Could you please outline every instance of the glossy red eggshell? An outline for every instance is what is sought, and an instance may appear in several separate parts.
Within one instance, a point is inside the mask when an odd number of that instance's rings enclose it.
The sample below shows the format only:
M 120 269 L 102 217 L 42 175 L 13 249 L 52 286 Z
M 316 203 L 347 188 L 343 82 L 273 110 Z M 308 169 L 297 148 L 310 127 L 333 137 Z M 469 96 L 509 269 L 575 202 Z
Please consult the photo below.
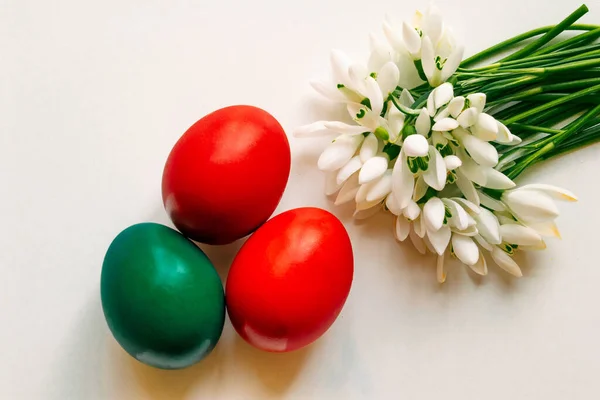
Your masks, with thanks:
M 276 119 L 264 110 L 251 106 L 239 105 L 220 109 L 205 116 L 190 127 L 177 142 L 170 153 L 164 168 L 162 184 L 162 194 L 165 207 L 174 224 L 183 234 L 196 241 L 209 244 L 227 244 L 247 235 L 255 230 L 271 216 L 280 201 L 288 180 L 290 169 L 290 149 L 286 134 Z
M 254 233 L 241 248 L 230 269 L 226 285 L 226 300 L 230 319 L 237 332 L 247 341 L 254 346 L 267 351 L 280 352 L 296 350 L 313 342 L 327 331 L 339 315 L 349 294 L 353 278 L 354 261 L 350 239 L 342 223 L 330 213 L 322 209 L 306 207 L 287 211 L 272 218 Z

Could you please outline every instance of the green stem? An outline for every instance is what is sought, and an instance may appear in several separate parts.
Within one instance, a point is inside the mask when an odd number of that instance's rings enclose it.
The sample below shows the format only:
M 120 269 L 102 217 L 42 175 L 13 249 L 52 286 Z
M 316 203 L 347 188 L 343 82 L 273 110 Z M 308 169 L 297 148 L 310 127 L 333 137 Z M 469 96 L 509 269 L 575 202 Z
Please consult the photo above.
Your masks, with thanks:
M 534 108 L 506 120 L 504 122 L 505 126 L 515 122 L 518 122 L 528 117 L 549 109 L 555 106 L 566 103 L 573 100 L 595 92 L 600 90 L 600 85 L 596 85 L 583 90 L 582 90 L 547 103 Z
M 586 5 L 582 5 L 557 25 L 544 34 L 543 36 L 516 52 L 503 59 L 502 61 L 508 61 L 521 58 L 532 53 L 546 44 L 561 33 L 568 27 L 572 25 L 580 18 L 589 11 Z
M 586 79 L 559 83 L 555 84 L 541 85 L 525 90 L 511 96 L 506 96 L 500 99 L 488 103 L 488 106 L 493 106 L 498 105 L 498 103 L 504 104 L 508 102 L 520 100 L 536 95 L 548 92 L 585 87 L 596 84 L 600 84 L 600 78 L 593 78 L 591 79 Z
M 546 102 L 555 100 L 563 97 L 569 94 L 565 93 L 545 93 L 526 98 L 521 101 L 526 102 Z M 600 95 L 589 95 L 575 100 L 570 103 L 577 104 L 600 104 Z
M 542 27 L 529 31 L 508 39 L 476 54 L 462 61 L 460 67 L 464 68 L 475 63 L 482 61 L 505 50 L 506 49 L 523 41 L 547 32 L 556 27 L 554 24 L 550 26 Z M 564 29 L 564 30 L 585 31 L 590 31 L 600 28 L 596 25 L 578 24 L 574 24 Z
M 600 37 L 600 27 L 597 28 L 565 40 L 548 47 L 540 49 L 533 54 L 538 55 L 544 55 L 555 52 L 561 49 L 568 48 L 575 45 L 581 45 L 581 43 L 585 43 L 593 41 L 599 37 Z
M 539 149 L 521 161 L 512 169 L 506 174 L 510 179 L 514 179 L 524 171 L 529 166 L 541 159 L 547 154 L 552 153 L 555 149 L 559 149 L 560 144 L 586 125 L 591 120 L 595 118 L 600 112 L 600 105 L 598 105 L 585 114 L 568 126 L 570 127 L 560 134 L 542 140 L 533 144 L 531 147 Z
M 539 126 L 530 125 L 517 123 L 511 124 L 511 128 L 529 132 L 537 133 L 538 132 L 554 134 L 558 134 L 563 132 L 563 130 L 543 127 Z

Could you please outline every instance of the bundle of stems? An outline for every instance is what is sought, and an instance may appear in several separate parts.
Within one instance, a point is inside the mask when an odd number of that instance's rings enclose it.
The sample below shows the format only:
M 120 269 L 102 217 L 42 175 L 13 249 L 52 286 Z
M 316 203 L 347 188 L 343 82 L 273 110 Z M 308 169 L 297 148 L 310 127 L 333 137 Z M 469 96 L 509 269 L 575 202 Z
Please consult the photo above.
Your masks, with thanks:
M 455 95 L 466 95 L 480 91 L 487 95 L 486 112 L 505 124 L 512 132 L 524 140 L 520 145 L 509 147 L 495 144 L 501 157 L 497 168 L 513 180 L 531 165 L 581 147 L 600 141 L 600 42 L 600 25 L 575 24 L 589 9 L 583 5 L 556 25 L 534 29 L 499 43 L 464 60 L 457 71 L 449 80 L 454 86 Z M 432 88 L 426 84 L 410 91 L 416 99 L 412 108 L 424 107 Z M 497 61 L 489 62 L 500 54 L 505 55 Z M 565 31 L 573 31 L 576 35 L 565 35 Z

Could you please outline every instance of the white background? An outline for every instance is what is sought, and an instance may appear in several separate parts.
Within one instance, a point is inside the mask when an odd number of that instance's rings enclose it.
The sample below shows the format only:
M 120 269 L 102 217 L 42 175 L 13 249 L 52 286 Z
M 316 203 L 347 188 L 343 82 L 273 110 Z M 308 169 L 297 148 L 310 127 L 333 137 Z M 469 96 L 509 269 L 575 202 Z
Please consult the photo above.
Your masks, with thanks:
M 291 140 L 293 162 L 289 185 L 277 212 L 307 204 L 333 210 L 346 225 L 354 245 L 356 268 L 354 285 L 342 315 L 322 339 L 302 351 L 280 355 L 261 353 L 237 338 L 228 321 L 217 349 L 201 363 L 184 371 L 164 372 L 139 364 L 124 353 L 111 336 L 102 315 L 99 298 L 99 277 L 104 253 L 114 236 L 128 225 L 148 220 L 169 224 L 161 203 L 160 182 L 163 164 L 172 145 L 191 124 L 210 111 L 229 104 L 250 103 L 270 111 L 289 132 L 293 127 L 340 113 L 314 95 L 306 81 L 329 75 L 329 49 L 340 48 L 357 58 L 366 58 L 369 32 L 380 32 L 385 13 L 409 18 L 418 3 L 401 0 L 278 0 L 226 1 L 140 0 L 68 1 L 0 0 L 0 313 L 0 399 L 272 399 L 600 399 L 600 338 L 598 231 L 600 220 L 598 175 L 600 147 L 594 146 L 539 166 L 526 174 L 520 182 L 532 180 L 564 186 L 579 194 L 579 204 L 561 204 L 560 226 L 564 240 L 549 240 L 549 250 L 520 259 L 525 276 L 517 281 L 493 266 L 483 279 L 460 267 L 451 268 L 446 285 L 437 285 L 433 257 L 421 257 L 408 245 L 399 246 L 392 236 L 392 219 L 383 215 L 366 223 L 354 224 L 349 207 L 336 208 L 322 193 L 323 176 L 314 165 L 326 140 Z M 441 0 L 437 3 L 471 54 L 516 33 L 557 22 L 579 6 L 579 0 L 547 1 L 519 0 Z M 205 248 L 223 277 L 240 243 L 220 248 Z M 600 1 L 588 1 L 592 12 L 582 21 L 600 23 Z

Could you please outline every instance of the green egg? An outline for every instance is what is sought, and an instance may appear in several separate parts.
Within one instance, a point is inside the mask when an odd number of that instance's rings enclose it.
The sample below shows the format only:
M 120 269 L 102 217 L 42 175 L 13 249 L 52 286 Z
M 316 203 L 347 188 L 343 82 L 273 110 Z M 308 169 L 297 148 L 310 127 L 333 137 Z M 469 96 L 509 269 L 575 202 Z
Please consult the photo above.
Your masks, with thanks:
M 112 334 L 124 350 L 136 359 L 148 365 L 163 369 L 178 369 L 187 367 L 200 361 L 213 350 L 222 333 L 225 316 L 224 290 L 221 281 L 210 260 L 195 244 L 171 228 L 156 223 L 140 223 L 125 229 L 111 243 L 103 262 L 101 278 L 101 298 L 104 315 Z

